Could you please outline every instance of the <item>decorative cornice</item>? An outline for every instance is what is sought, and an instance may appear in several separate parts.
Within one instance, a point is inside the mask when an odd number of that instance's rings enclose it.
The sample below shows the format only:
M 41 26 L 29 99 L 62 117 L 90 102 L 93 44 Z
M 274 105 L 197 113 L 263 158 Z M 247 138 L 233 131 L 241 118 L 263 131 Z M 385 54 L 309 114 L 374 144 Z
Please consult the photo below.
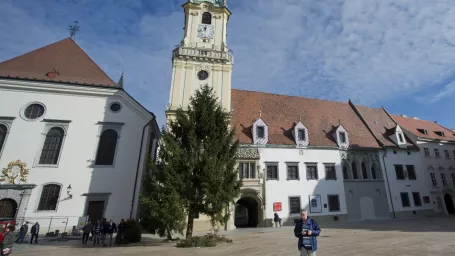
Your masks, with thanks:
M 51 119 L 44 119 L 40 122 L 55 123 L 70 123 L 73 121 L 69 120 L 65 120 Z
M 10 117 L 4 116 L 0 116 L 0 120 L 5 121 L 12 121 L 16 119 L 16 117 Z

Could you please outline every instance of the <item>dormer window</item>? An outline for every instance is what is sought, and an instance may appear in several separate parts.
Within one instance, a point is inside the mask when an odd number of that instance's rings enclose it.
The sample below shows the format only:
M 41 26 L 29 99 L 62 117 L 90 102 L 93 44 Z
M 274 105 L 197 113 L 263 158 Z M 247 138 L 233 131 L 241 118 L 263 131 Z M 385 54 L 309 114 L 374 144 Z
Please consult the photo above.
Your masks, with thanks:
M 306 139 L 305 129 L 298 129 L 298 139 L 301 141 L 305 141 Z
M 261 138 L 260 139 L 264 138 L 264 132 L 265 134 L 264 129 L 264 127 L 262 126 L 258 126 L 257 128 L 256 126 L 257 134 L 257 138 Z
M 400 143 L 404 143 L 403 134 L 399 133 L 398 135 L 399 141 Z
M 344 132 L 339 132 L 339 138 L 341 143 L 346 143 L 346 133 Z
M 203 12 L 202 19 L 202 24 L 209 24 L 209 26 L 212 22 L 212 16 L 209 12 L 205 12 L 204 14 Z
M 435 133 L 436 135 L 444 137 L 445 135 L 443 131 L 435 131 Z
M 418 131 L 423 134 L 428 135 L 428 133 L 426 129 L 417 128 L 417 132 Z

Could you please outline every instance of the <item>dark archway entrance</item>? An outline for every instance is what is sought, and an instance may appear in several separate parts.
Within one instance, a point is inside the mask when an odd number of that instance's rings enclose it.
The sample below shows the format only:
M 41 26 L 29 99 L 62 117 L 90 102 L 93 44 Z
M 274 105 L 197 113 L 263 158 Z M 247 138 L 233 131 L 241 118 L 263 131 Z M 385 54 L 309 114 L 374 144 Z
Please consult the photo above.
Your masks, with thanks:
M 444 200 L 446 207 L 447 210 L 449 214 L 455 214 L 455 209 L 452 197 L 450 194 L 445 194 L 444 196 Z
M 235 218 L 234 225 L 238 228 L 254 227 L 258 227 L 258 222 L 259 206 L 256 200 L 252 198 L 248 197 L 244 197 L 237 201 L 235 211 Z
M 15 200 L 11 199 L 3 199 L 1 200 L 0 201 L 0 219 L 14 219 L 16 214 L 17 208 L 17 204 Z

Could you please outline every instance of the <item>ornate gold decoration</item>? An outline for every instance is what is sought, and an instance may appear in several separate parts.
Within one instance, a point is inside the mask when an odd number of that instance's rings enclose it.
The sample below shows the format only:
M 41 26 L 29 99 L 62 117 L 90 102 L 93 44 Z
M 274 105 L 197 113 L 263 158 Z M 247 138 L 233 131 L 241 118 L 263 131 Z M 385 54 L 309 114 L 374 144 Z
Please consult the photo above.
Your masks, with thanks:
M 197 11 L 193 11 L 195 12 L 190 12 L 191 15 L 196 16 L 199 14 Z
M 17 160 L 9 163 L 7 167 L 2 170 L 2 175 L 0 179 L 1 182 L 4 182 L 8 180 L 9 184 L 16 184 L 16 178 L 20 177 L 19 178 L 20 181 L 25 182 L 27 181 L 29 170 L 27 167 L 26 163 L 19 160 Z
M 223 18 L 222 17 L 222 15 L 215 15 L 214 18 L 219 19 Z

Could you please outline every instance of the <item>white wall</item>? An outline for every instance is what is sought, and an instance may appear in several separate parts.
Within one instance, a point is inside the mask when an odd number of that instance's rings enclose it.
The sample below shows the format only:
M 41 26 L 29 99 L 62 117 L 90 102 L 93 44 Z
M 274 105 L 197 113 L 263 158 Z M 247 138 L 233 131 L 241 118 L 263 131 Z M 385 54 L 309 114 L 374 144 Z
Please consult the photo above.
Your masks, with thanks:
M 81 194 L 88 193 L 111 193 L 106 210 L 106 218 L 112 218 L 117 222 L 122 218 L 129 218 L 130 214 L 136 172 L 143 128 L 145 124 L 149 122 L 151 115 L 140 109 L 137 104 L 127 97 L 124 92 L 110 89 L 97 89 L 80 87 L 79 93 L 72 91 L 75 86 L 66 87 L 62 85 L 57 90 L 55 85 L 42 85 L 38 90 L 35 83 L 31 88 L 27 83 L 23 83 L 18 87 L 13 87 L 4 81 L 0 81 L 0 117 L 15 117 L 0 160 L 0 167 L 4 168 L 10 162 L 18 159 L 27 163 L 30 173 L 27 183 L 32 183 L 38 186 L 33 189 L 25 216 L 34 218 L 56 216 L 83 216 L 87 198 Z M 66 120 L 70 121 L 62 148 L 59 162 L 57 167 L 41 167 L 36 165 L 44 138 L 43 132 L 46 122 L 42 120 L 36 121 L 27 121 L 20 117 L 20 110 L 26 105 L 36 101 L 45 105 L 47 110 L 43 119 Z M 116 154 L 113 167 L 96 167 L 91 164 L 95 159 L 100 130 L 99 122 L 110 122 L 123 123 L 117 144 Z M 66 188 L 71 184 L 73 198 L 59 203 L 56 211 L 38 212 L 37 208 L 43 184 L 52 182 L 63 185 L 59 201 L 67 197 Z M 112 113 L 109 109 L 109 104 L 114 101 L 120 102 L 123 106 L 119 113 Z M 150 132 L 147 128 L 144 140 L 147 141 Z M 147 142 L 142 146 L 147 149 Z M 141 167 L 144 162 L 142 158 Z
M 260 152 L 260 161 L 261 169 L 266 168 L 266 162 L 279 162 L 279 180 L 266 180 L 266 218 L 273 218 L 273 202 L 282 202 L 282 211 L 277 213 L 283 218 L 295 217 L 299 214 L 289 216 L 289 196 L 301 196 L 301 208 L 309 209 L 309 195 L 320 195 L 322 205 L 327 204 L 327 195 L 331 195 L 335 194 L 339 195 L 340 207 L 340 212 L 329 212 L 327 208 L 322 208 L 322 213 L 310 213 L 311 216 L 347 214 L 343 182 L 343 178 L 340 163 L 340 155 L 338 150 L 334 149 L 305 149 L 267 148 L 263 148 L 259 150 Z M 287 180 L 287 167 L 286 162 L 298 162 L 300 180 Z M 306 180 L 306 167 L 305 162 L 317 163 L 319 180 Z M 336 170 L 337 180 L 325 180 L 325 169 L 323 163 L 335 164 Z M 263 174 L 266 175 L 266 169 Z
M 386 157 L 384 157 L 384 162 L 381 158 L 382 165 L 386 165 L 382 167 L 383 171 L 387 170 L 391 195 L 393 202 L 394 209 L 396 212 L 403 211 L 425 210 L 432 209 L 432 204 L 426 204 L 422 201 L 424 196 L 430 196 L 427 184 L 427 176 L 424 168 L 422 164 L 422 160 L 420 156 L 420 152 L 415 150 L 393 149 L 387 149 Z M 395 165 L 402 165 L 405 171 L 406 169 L 406 165 L 413 165 L 416 173 L 416 180 L 409 180 L 407 176 L 404 180 L 397 180 L 395 169 Z M 400 193 L 408 192 L 410 203 L 410 207 L 404 207 L 403 208 Z M 422 206 L 415 206 L 414 201 L 412 196 L 412 192 L 418 192 L 420 195 Z M 391 212 L 392 210 L 390 203 L 390 195 L 386 183 L 386 189 L 388 198 L 389 208 Z M 382 159 L 383 153 L 379 153 Z M 385 173 L 382 174 L 385 180 Z M 395 150 L 396 154 L 393 154 Z

